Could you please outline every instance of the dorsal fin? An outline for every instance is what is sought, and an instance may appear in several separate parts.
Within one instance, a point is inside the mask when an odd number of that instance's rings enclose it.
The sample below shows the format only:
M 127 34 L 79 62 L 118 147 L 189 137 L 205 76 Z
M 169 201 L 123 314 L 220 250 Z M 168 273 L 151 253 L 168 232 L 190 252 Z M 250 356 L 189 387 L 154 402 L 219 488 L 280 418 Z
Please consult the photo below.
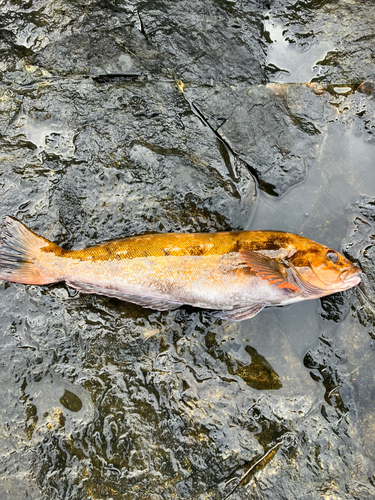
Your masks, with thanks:
M 277 288 L 282 288 L 294 292 L 298 292 L 301 290 L 294 284 L 289 282 L 283 264 L 276 260 L 256 252 L 244 250 L 239 253 L 245 264 L 258 276 L 272 284 L 276 284 Z

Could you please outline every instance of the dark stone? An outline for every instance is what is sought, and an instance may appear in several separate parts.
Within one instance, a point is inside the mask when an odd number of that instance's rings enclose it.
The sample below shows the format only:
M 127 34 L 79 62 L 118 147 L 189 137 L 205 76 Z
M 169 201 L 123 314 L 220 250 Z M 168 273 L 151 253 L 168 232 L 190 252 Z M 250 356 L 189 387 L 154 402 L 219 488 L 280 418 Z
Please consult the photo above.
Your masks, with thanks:
M 361 285 L 354 290 L 325 298 L 318 312 L 313 301 L 282 308 L 268 308 L 251 320 L 237 325 L 214 319 L 203 311 L 188 307 L 169 312 L 157 312 L 111 298 L 81 294 L 62 284 L 39 287 L 0 282 L 1 355 L 0 368 L 0 471 L 2 479 L 0 497 L 69 500 L 105 499 L 224 499 L 233 489 L 230 499 L 314 499 L 326 497 L 359 500 L 374 497 L 374 265 L 374 200 L 362 196 L 351 210 L 356 195 L 372 188 L 365 175 L 373 170 L 374 106 L 372 83 L 374 76 L 372 47 L 373 3 L 328 0 L 168 1 L 10 1 L 3 2 L 0 32 L 0 216 L 15 215 L 36 232 L 67 248 L 78 248 L 138 233 L 212 231 L 250 228 L 256 210 L 266 205 L 273 208 L 267 222 L 284 231 L 286 214 L 291 217 L 293 231 L 339 241 L 348 256 L 365 271 Z M 283 25 L 286 54 L 310 55 L 309 48 L 328 42 L 336 48 L 315 64 L 314 83 L 306 84 L 297 71 L 295 84 L 266 83 L 281 71 L 267 59 L 273 37 L 264 27 L 271 18 Z M 308 193 L 315 203 L 305 225 L 298 218 Z M 347 149 L 355 167 L 338 153 Z M 343 242 L 348 219 L 355 224 Z M 341 221 L 332 231 L 329 221 Z M 318 169 L 321 176 L 308 183 Z

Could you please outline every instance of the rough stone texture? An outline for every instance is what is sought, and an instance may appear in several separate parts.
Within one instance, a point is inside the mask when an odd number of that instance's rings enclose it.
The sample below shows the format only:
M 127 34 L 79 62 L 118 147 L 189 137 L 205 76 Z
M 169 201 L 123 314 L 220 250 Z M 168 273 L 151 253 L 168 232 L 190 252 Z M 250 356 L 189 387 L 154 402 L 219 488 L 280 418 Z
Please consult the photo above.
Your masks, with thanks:
M 343 246 L 348 256 L 359 263 L 366 274 L 358 290 L 286 308 L 267 309 L 250 321 L 237 324 L 224 323 L 190 307 L 163 314 L 105 297 L 82 295 L 62 284 L 42 287 L 0 283 L 0 333 L 2 352 L 0 367 L 0 497 L 15 499 L 213 499 L 299 499 L 369 499 L 374 497 L 373 343 L 374 335 L 374 202 L 366 195 L 371 186 L 374 136 L 372 2 L 287 1 L 91 2 L 32 0 L 26 3 L 7 1 L 2 6 L 0 49 L 0 216 L 16 215 L 37 232 L 70 249 L 137 233 L 177 231 L 211 231 L 244 228 L 271 201 L 277 203 L 275 215 L 261 221 L 283 231 L 287 217 L 297 232 L 309 231 Z M 320 85 L 267 83 L 277 73 L 266 63 L 271 41 L 264 27 L 269 18 L 285 25 L 290 45 L 309 56 L 308 47 L 328 40 L 338 48 L 316 67 Z M 312 212 L 303 224 L 298 217 L 309 195 Z M 343 212 L 337 228 L 326 223 Z M 351 159 L 339 155 L 348 148 Z M 326 152 L 337 137 L 336 149 Z
M 349 314 L 353 315 L 353 320 L 348 326 L 348 332 L 344 338 L 347 345 L 350 337 L 355 350 L 346 345 L 348 351 L 348 366 L 349 376 L 353 386 L 353 399 L 359 401 L 358 410 L 362 426 L 364 451 L 375 460 L 375 447 L 374 428 L 375 424 L 374 413 L 375 377 L 373 370 L 370 368 L 374 362 L 375 356 L 374 352 L 375 330 L 375 270 L 374 266 L 375 250 L 374 236 L 375 232 L 375 198 L 363 196 L 356 201 L 356 212 L 357 216 L 354 221 L 354 227 L 345 248 L 348 256 L 359 263 L 364 273 L 361 285 L 357 288 L 349 303 L 350 310 L 345 303 L 338 309 L 342 315 Z M 358 329 L 358 322 L 363 327 Z
M 227 143 L 235 154 L 244 161 L 257 176 L 261 188 L 269 194 L 276 196 L 284 194 L 289 188 L 304 180 L 310 167 L 318 155 L 321 138 L 321 130 L 325 125 L 324 117 L 327 100 L 325 96 L 316 95 L 311 88 L 299 85 L 298 86 L 270 84 L 266 86 L 231 89 L 229 95 L 227 89 L 218 89 L 213 92 L 198 89 L 187 93 L 195 105 L 222 139 Z

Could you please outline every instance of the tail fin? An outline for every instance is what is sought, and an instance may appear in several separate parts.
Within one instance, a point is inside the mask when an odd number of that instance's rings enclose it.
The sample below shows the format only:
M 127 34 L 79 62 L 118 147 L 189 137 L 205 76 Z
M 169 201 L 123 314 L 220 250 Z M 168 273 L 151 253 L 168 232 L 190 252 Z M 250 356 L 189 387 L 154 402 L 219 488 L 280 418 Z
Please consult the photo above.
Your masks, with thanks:
M 0 236 L 0 280 L 4 280 L 14 282 L 26 284 L 47 284 L 60 281 L 53 276 L 53 264 L 49 257 L 53 251 L 53 258 L 56 250 L 61 248 L 40 236 L 30 230 L 15 218 L 6 215 Z M 40 252 L 43 247 L 47 250 L 46 259 L 42 258 L 44 252 Z M 44 260 L 46 265 L 43 265 Z

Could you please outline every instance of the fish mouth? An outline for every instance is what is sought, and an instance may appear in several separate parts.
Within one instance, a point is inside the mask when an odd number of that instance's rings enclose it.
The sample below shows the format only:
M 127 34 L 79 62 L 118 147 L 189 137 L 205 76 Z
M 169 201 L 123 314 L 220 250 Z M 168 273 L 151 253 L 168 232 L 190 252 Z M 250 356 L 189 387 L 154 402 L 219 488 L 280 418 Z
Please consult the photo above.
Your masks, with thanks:
M 355 266 L 351 266 L 350 268 L 343 270 L 340 274 L 340 280 L 344 282 L 346 284 L 352 284 L 352 286 L 356 285 L 356 284 L 360 283 L 361 279 L 359 275 L 363 272 L 362 271 L 361 269 Z

